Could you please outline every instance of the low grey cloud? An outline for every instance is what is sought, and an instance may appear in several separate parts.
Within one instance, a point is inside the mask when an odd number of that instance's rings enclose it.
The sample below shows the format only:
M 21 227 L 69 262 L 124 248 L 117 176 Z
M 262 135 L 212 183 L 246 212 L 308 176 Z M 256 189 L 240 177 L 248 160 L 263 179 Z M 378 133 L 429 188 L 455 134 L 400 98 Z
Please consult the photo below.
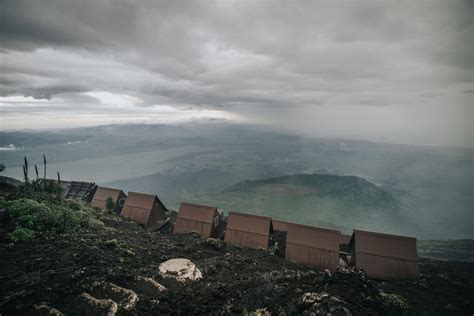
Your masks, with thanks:
M 107 111 L 88 93 L 100 92 L 137 98 L 142 101 L 107 107 L 113 115 L 122 116 L 139 111 L 144 114 L 157 106 L 170 106 L 180 111 L 222 111 L 240 119 L 273 124 L 305 134 L 346 136 L 357 135 L 361 138 L 376 139 L 380 136 L 395 141 L 406 141 L 412 134 L 425 135 L 413 142 L 438 144 L 442 132 L 443 144 L 468 146 L 472 140 L 471 122 L 463 121 L 444 125 L 446 130 L 437 129 L 440 117 L 457 117 L 461 112 L 471 116 L 469 94 L 461 92 L 473 90 L 473 47 L 471 41 L 474 30 L 472 1 L 368 1 L 346 2 L 322 1 L 154 1 L 94 0 L 72 1 L 50 0 L 43 1 L 5 0 L 0 3 L 0 97 L 19 96 L 51 101 L 52 107 L 38 107 L 36 113 L 54 114 L 60 103 L 61 113 L 72 116 L 80 112 L 103 114 Z M 12 106 L 11 99 L 4 99 L 0 112 L 20 118 L 36 107 L 34 100 L 28 107 Z M 321 129 L 315 125 L 323 117 L 338 123 Z M 418 112 L 420 124 L 403 119 Z M 339 120 L 345 114 L 360 121 Z M 112 95 L 102 94 L 104 98 L 115 100 Z M 388 111 L 375 110 L 382 107 Z

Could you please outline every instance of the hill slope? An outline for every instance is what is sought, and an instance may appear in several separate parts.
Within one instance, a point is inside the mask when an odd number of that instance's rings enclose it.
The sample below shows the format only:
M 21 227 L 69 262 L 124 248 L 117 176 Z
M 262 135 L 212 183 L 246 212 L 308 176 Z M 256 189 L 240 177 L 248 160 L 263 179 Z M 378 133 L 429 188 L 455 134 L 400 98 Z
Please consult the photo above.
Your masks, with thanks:
M 397 208 L 397 203 L 395 198 L 381 188 L 363 178 L 355 176 L 342 176 L 326 174 L 296 174 L 260 180 L 250 181 L 243 181 L 225 190 L 224 193 L 249 192 L 257 192 L 276 195 L 299 195 L 303 196 L 310 195 L 332 198 L 357 206 L 392 208 Z
M 232 210 L 267 215 L 277 219 L 313 225 L 340 229 L 349 234 L 353 228 L 359 228 L 398 233 L 403 232 L 403 228 L 408 226 L 399 225 L 402 220 L 399 214 L 398 202 L 393 196 L 382 188 L 362 178 L 355 176 L 342 176 L 323 174 L 297 174 L 265 179 L 239 182 L 218 193 L 195 196 L 192 200 L 206 204 L 219 206 L 225 210 Z

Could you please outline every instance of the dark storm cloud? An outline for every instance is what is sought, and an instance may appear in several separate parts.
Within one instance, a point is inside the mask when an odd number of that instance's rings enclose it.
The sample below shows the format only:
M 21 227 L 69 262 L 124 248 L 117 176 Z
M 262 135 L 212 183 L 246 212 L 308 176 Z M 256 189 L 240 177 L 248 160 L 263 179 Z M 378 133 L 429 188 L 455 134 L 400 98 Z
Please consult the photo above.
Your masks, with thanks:
M 44 99 L 60 98 L 67 100 L 72 116 L 79 106 L 93 112 L 96 107 L 88 92 L 101 91 L 136 97 L 143 101 L 130 104 L 134 108 L 146 108 L 161 104 L 173 106 L 180 109 L 220 109 L 265 121 L 270 110 L 277 123 L 287 119 L 289 111 L 295 111 L 294 117 L 318 116 L 317 112 L 343 106 L 354 112 L 370 107 L 385 107 L 399 109 L 400 117 L 407 115 L 405 110 L 420 103 L 433 102 L 433 107 L 441 109 L 441 103 L 465 105 L 462 91 L 472 89 L 473 73 L 473 1 L 363 1 L 345 2 L 323 1 L 142 1 L 88 0 L 77 1 L 47 0 L 43 1 L 5 0 L 1 2 L 0 37 L 0 95 L 4 97 L 15 95 Z M 130 109 L 123 106 L 116 108 L 116 113 L 126 114 Z M 400 122 L 396 129 L 405 129 Z

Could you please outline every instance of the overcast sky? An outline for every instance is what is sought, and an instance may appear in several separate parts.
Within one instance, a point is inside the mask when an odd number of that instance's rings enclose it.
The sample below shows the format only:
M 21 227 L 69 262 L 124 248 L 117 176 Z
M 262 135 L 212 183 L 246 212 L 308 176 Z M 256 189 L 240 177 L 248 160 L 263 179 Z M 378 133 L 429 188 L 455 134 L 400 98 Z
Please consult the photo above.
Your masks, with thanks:
M 129 122 L 167 123 L 213 119 L 264 124 L 318 137 L 342 137 L 391 142 L 457 146 L 473 146 L 473 75 L 474 1 L 226 1 L 192 1 L 44 0 L 40 1 L 2 0 L 0 4 L 0 128 L 4 130 L 31 128 L 55 128 Z

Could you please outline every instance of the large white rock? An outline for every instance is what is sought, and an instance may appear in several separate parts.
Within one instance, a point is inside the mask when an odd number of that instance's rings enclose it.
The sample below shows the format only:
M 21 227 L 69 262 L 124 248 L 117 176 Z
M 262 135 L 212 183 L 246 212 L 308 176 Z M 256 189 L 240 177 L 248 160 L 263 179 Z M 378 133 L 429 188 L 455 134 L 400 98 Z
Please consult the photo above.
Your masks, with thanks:
M 159 266 L 160 275 L 163 277 L 171 277 L 175 278 L 179 282 L 185 282 L 186 280 L 190 280 L 194 281 L 198 280 L 202 278 L 202 274 L 200 270 L 196 267 L 194 263 L 188 259 L 180 258 L 175 259 L 171 259 L 164 262 Z

